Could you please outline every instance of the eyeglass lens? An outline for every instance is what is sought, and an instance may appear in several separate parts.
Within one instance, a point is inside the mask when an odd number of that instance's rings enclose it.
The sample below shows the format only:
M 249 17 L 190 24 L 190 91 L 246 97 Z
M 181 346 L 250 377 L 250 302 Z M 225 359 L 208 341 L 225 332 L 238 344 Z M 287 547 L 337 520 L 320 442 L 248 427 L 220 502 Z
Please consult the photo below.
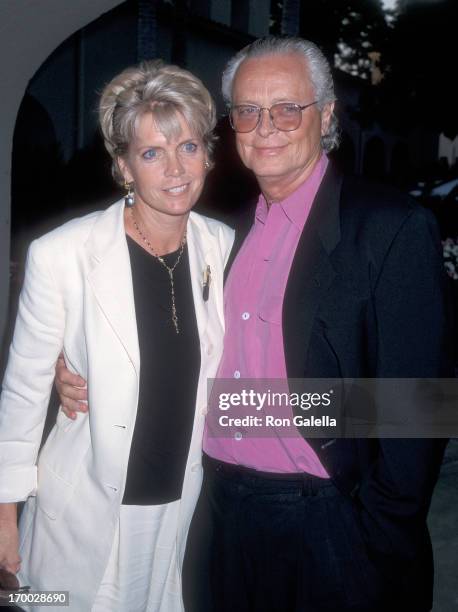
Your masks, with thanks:
M 264 109 L 251 105 L 240 105 L 233 108 L 231 112 L 231 122 L 235 130 L 239 132 L 248 132 L 254 130 L 260 121 L 261 117 L 261 113 L 265 110 L 269 112 L 272 121 L 275 128 L 284 131 L 292 131 L 296 129 L 300 126 L 302 115 L 302 110 L 300 106 L 296 104 L 286 103 L 279 103 L 274 105 L 269 109 Z

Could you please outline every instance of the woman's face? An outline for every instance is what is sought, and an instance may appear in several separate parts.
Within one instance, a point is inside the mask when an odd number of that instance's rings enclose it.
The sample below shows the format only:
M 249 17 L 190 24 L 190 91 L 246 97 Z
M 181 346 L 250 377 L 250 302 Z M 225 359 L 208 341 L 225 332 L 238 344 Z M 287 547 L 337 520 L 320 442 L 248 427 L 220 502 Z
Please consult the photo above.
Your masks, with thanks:
M 182 115 L 178 113 L 181 132 L 176 139 L 168 141 L 163 133 L 156 128 L 152 114 L 148 113 L 140 117 L 137 124 L 135 136 L 130 143 L 126 156 L 119 159 L 119 165 L 127 182 L 134 182 L 135 205 L 146 206 L 162 215 L 173 216 L 181 216 L 187 214 L 196 203 L 202 191 L 206 175 L 206 167 L 207 155 L 202 140 L 194 135 Z

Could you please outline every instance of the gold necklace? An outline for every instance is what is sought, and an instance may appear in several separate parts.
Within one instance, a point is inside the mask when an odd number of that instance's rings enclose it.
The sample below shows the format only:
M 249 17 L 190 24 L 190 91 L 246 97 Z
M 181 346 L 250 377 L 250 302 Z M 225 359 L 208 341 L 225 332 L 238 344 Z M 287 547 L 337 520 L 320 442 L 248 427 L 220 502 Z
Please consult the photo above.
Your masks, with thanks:
M 181 242 L 181 246 L 176 260 L 173 266 L 169 267 L 161 256 L 156 253 L 153 247 L 147 238 L 140 229 L 134 215 L 133 208 L 130 208 L 131 217 L 135 228 L 143 241 L 149 248 L 152 254 L 163 266 L 167 271 L 169 276 L 171 289 L 171 298 L 172 320 L 177 334 L 179 333 L 178 320 L 175 301 L 175 294 L 173 273 L 181 258 L 186 244 L 186 230 Z

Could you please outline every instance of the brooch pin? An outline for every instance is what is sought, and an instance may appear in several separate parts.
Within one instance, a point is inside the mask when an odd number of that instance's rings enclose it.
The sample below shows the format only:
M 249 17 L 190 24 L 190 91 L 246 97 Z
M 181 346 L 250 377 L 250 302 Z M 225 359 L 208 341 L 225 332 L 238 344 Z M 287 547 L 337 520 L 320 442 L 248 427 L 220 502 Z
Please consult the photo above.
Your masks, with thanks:
M 209 297 L 209 292 L 211 280 L 211 269 L 209 265 L 207 265 L 204 271 L 203 278 L 203 299 L 205 302 L 208 301 Z

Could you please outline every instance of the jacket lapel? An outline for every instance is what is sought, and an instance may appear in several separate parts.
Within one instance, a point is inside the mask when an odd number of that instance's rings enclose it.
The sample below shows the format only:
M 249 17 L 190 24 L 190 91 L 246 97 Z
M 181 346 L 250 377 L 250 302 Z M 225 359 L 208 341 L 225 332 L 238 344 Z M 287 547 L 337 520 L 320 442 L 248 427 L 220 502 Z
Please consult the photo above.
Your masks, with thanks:
M 212 266 L 211 254 L 213 247 L 213 238 L 208 231 L 203 223 L 199 222 L 199 218 L 196 214 L 191 212 L 189 218 L 187 226 L 187 239 L 191 280 L 192 290 L 199 337 L 203 338 L 207 326 L 208 318 L 208 303 L 203 300 L 203 285 L 204 273 L 208 266 L 214 269 L 214 265 Z
M 87 277 L 89 283 L 100 307 L 128 355 L 137 373 L 139 373 L 140 362 L 138 338 L 130 261 L 124 226 L 123 213 L 124 209 L 123 202 L 119 202 L 100 215 L 87 241 L 86 246 L 92 267 Z
M 340 239 L 339 205 L 342 176 L 330 163 L 317 193 L 308 219 L 301 236 L 293 261 L 286 288 L 283 306 L 283 330 L 287 373 L 289 378 L 300 378 L 305 376 L 305 362 L 313 324 L 321 299 L 334 279 L 336 274 L 330 259 L 330 255 Z

